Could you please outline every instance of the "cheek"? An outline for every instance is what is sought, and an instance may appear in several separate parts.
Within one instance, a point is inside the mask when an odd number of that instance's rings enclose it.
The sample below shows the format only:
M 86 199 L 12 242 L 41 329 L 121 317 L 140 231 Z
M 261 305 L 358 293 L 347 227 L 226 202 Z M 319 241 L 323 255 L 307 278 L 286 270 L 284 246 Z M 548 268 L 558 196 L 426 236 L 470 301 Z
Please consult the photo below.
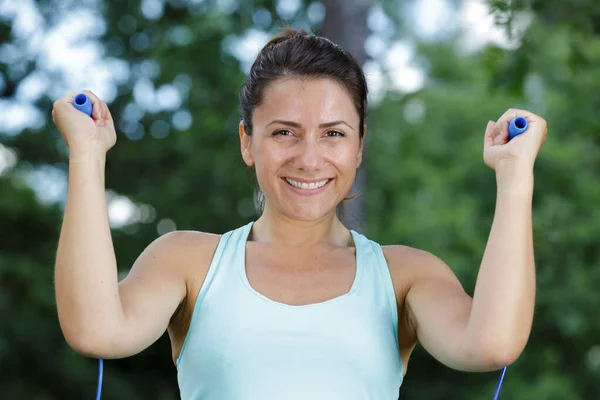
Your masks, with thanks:
M 266 146 L 262 146 L 255 151 L 255 162 L 257 163 L 257 167 L 263 170 L 273 169 L 275 167 L 285 158 L 282 152 L 273 146 L 268 146 L 264 145 Z
M 358 152 L 357 148 L 349 146 L 340 146 L 332 151 L 330 158 L 337 167 L 346 171 L 351 170 L 349 171 L 357 169 L 358 156 Z
M 274 174 L 290 157 L 290 152 L 277 146 L 271 146 L 265 143 L 261 146 L 257 146 L 254 153 L 255 167 L 259 182 L 264 181 Z

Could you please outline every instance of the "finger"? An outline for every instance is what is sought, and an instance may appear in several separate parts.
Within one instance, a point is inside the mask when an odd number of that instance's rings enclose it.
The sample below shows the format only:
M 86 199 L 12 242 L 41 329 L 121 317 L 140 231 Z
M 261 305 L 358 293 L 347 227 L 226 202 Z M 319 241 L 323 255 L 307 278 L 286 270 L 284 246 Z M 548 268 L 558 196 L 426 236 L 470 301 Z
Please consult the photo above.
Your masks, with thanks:
M 106 118 L 106 109 L 105 105 L 103 101 L 100 101 L 99 106 L 100 116 L 102 121 L 104 121 Z
M 546 120 L 537 116 L 532 117 L 534 118 L 528 118 L 528 122 L 529 126 L 528 131 L 530 131 L 530 136 L 535 137 L 539 144 L 539 149 L 543 145 L 546 140 L 547 134 L 547 124 Z
M 105 103 L 102 100 L 100 103 L 101 122 L 104 126 L 105 125 L 108 119 L 107 107 Z
M 502 124 L 506 122 L 508 123 L 518 116 L 521 115 L 520 112 L 521 110 L 511 108 L 504 112 L 497 121 L 498 124 Z
M 485 131 L 484 138 L 484 148 L 486 148 L 493 145 L 494 143 L 492 142 L 494 142 L 492 134 L 493 134 L 496 123 L 495 122 L 490 120 L 487 124 Z
M 503 121 L 499 120 L 499 121 L 496 125 L 492 134 L 493 141 L 494 145 L 502 145 L 507 143 L 509 134 L 508 129 L 509 121 Z
M 495 122 L 490 120 L 487 124 L 486 127 L 485 134 L 486 136 L 490 136 L 493 131 L 496 124 Z
M 109 108 L 105 102 L 103 102 L 104 110 L 104 119 L 112 122 L 113 120 L 111 113 Z
M 80 92 L 73 92 L 55 101 L 53 105 L 53 113 L 55 110 L 64 109 L 69 109 L 73 107 L 73 101 L 75 97 L 75 95 Z

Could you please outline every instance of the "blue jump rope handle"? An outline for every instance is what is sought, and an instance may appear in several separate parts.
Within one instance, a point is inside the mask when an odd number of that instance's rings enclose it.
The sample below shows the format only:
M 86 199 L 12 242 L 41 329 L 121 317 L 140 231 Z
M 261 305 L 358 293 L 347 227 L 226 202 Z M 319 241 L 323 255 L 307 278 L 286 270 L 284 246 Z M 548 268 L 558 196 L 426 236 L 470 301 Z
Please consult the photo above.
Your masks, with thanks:
M 73 101 L 73 104 L 75 108 L 91 117 L 92 113 L 92 105 L 91 101 L 88 96 L 82 93 L 78 93 L 75 97 Z
M 92 105 L 91 101 L 88 96 L 82 93 L 78 93 L 73 100 L 73 104 L 75 108 L 91 117 L 92 113 Z M 103 375 L 103 359 L 98 359 L 98 380 L 97 385 L 96 400 L 100 400 L 101 398 L 102 387 Z
M 524 117 L 518 116 L 511 121 L 508 128 L 509 136 L 509 140 L 510 140 L 526 131 L 528 127 L 528 125 L 527 121 Z

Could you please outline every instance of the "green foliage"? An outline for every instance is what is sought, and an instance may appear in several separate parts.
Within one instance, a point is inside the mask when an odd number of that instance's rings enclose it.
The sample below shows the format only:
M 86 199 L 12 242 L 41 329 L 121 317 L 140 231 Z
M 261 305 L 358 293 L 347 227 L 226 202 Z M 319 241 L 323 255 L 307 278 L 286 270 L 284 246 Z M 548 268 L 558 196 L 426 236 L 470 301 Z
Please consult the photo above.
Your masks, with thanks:
M 428 84 L 420 91 L 407 95 L 392 93 L 370 109 L 367 161 L 366 219 L 369 236 L 383 243 L 400 243 L 428 250 L 447 262 L 471 294 L 494 212 L 495 178 L 482 161 L 482 138 L 487 120 L 496 118 L 509 107 L 527 108 L 546 117 L 550 132 L 536 166 L 534 221 L 538 284 L 536 312 L 531 340 L 521 358 L 508 369 L 502 398 L 529 399 L 596 399 L 600 397 L 600 318 L 596 315 L 600 305 L 600 252 L 597 239 L 600 222 L 600 144 L 598 132 L 600 125 L 600 44 L 597 8 L 592 0 L 579 2 L 566 13 L 563 1 L 536 1 L 522 2 L 492 1 L 498 22 L 523 38 L 519 47 L 511 52 L 492 45 L 473 55 L 457 55 L 454 41 L 419 46 L 418 53 L 428 72 Z M 118 142 L 107 158 L 107 188 L 130 198 L 135 204 L 152 205 L 153 217 L 126 227 L 112 229 L 117 257 L 123 275 L 144 247 L 157 237 L 157 221 L 171 218 L 178 228 L 221 233 L 255 218 L 252 188 L 239 155 L 237 124 L 239 118 L 237 92 L 244 78 L 239 62 L 224 50 L 226 41 L 254 26 L 252 15 L 260 6 L 274 14 L 275 1 L 243 2 L 233 14 L 218 13 L 216 2 L 204 1 L 190 11 L 182 1 L 167 1 L 162 18 L 147 20 L 141 12 L 139 0 L 103 2 L 106 31 L 101 38 L 107 56 L 126 60 L 134 73 L 118 89 L 118 96 L 110 106 L 119 128 Z M 65 171 L 67 154 L 49 117 L 51 99 L 45 95 L 37 104 L 45 113 L 46 123 L 41 129 L 27 130 L 15 136 L 0 136 L 1 143 L 16 150 L 20 160 L 13 170 L 0 175 L 0 333 L 0 390 L 3 398 L 68 399 L 91 397 L 95 389 L 97 362 L 75 354 L 64 342 L 58 324 L 54 302 L 52 271 L 62 212 L 59 205 L 44 205 L 24 182 L 27 170 L 49 165 Z M 166 335 L 155 345 L 133 358 L 106 361 L 104 399 L 178 399 L 175 372 Z M 498 373 L 467 374 L 445 368 L 419 348 L 412 358 L 400 399 L 491 399 Z M 185 93 L 181 108 L 190 111 L 193 123 L 178 131 L 171 122 L 176 111 L 148 112 L 140 109 L 134 98 L 136 80 L 154 68 L 159 73 L 147 75 L 156 89 L 172 83 Z M 37 65 L 30 60 L 20 65 L 0 62 L 0 70 L 6 82 L 1 97 L 12 98 L 20 82 Z M 56 11 L 76 6 L 76 2 L 38 1 L 48 25 L 55 22 Z M 532 24 L 520 32 L 517 15 L 532 12 Z M 306 24 L 307 1 L 292 24 Z M 11 26 L 0 23 L 0 37 L 8 39 Z M 389 12 L 396 8 L 394 2 L 384 1 L 384 8 Z

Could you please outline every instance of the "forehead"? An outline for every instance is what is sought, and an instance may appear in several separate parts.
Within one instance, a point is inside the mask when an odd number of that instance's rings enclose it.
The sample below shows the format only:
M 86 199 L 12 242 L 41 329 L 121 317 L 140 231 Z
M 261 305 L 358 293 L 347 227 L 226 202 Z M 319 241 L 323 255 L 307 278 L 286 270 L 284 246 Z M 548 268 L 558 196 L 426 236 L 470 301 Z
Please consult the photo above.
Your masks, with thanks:
M 269 84 L 264 93 L 262 104 L 254 110 L 254 123 L 268 122 L 273 119 L 308 120 L 314 119 L 319 121 L 341 119 L 351 120 L 358 125 L 359 116 L 349 91 L 334 79 L 311 79 L 294 77 L 279 79 Z

